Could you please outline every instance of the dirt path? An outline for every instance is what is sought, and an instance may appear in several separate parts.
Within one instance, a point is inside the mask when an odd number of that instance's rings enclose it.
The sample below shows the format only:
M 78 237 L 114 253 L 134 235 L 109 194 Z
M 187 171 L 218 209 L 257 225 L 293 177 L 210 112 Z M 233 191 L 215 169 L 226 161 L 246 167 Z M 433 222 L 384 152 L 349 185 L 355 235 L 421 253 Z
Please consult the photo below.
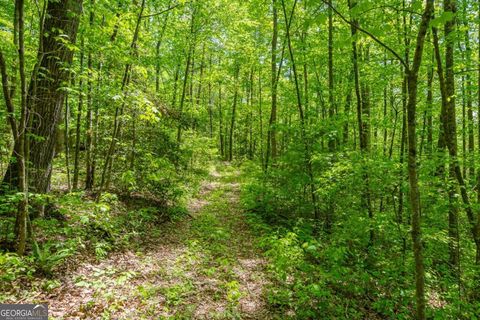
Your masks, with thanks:
M 255 245 L 255 238 L 245 221 L 238 203 L 239 185 L 235 182 L 238 175 L 231 167 L 225 167 L 221 173 L 213 170 L 209 180 L 204 182 L 197 198 L 190 200 L 189 209 L 193 218 L 163 225 L 160 230 L 151 230 L 161 234 L 137 251 L 129 251 L 113 255 L 98 264 L 78 261 L 80 265 L 73 274 L 67 274 L 61 279 L 62 285 L 41 298 L 49 301 L 49 308 L 52 319 L 268 319 L 268 314 L 263 297 L 266 280 L 264 271 L 265 263 Z

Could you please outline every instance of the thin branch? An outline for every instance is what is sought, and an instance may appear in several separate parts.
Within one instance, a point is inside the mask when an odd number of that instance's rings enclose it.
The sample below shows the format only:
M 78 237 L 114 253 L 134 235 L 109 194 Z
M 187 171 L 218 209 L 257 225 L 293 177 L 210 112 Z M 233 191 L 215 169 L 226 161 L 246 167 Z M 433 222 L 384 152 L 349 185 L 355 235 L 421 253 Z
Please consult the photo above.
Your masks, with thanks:
M 465 69 L 460 71 L 454 72 L 455 75 L 459 74 L 463 74 L 467 73 L 476 72 L 480 71 L 480 68 L 475 68 L 473 69 Z
M 422 16 L 422 13 L 407 9 L 404 8 L 402 9 L 397 8 L 391 5 L 382 5 L 374 7 L 373 7 L 366 10 L 361 13 L 364 14 L 374 10 L 383 9 L 390 9 L 399 13 L 401 12 L 410 13 L 411 15 Z
M 278 70 L 275 81 L 275 88 L 277 88 L 279 79 L 280 79 L 281 70 L 283 65 L 284 58 L 284 54 L 286 46 L 286 38 L 283 43 L 282 48 L 280 62 L 278 69 Z
M 383 42 L 374 35 L 368 31 L 355 24 L 343 16 L 331 3 L 326 0 L 322 0 L 325 4 L 329 6 L 343 21 L 352 26 L 358 30 L 369 36 L 369 37 L 383 47 L 393 55 L 406 69 L 406 70 L 410 70 L 408 66 L 404 60 L 398 53 Z
M 163 14 L 172 10 L 179 6 L 181 4 L 177 4 L 175 5 L 170 7 L 162 11 L 155 13 L 146 15 L 142 15 L 141 18 L 146 18 L 155 16 Z

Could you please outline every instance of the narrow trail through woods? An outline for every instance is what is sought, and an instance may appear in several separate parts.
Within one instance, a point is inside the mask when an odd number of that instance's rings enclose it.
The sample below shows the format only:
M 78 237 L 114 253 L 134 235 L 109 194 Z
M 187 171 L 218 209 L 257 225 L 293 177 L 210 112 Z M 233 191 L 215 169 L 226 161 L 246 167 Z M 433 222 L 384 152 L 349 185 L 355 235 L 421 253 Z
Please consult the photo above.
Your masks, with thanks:
M 263 293 L 267 282 L 264 270 L 265 262 L 255 244 L 256 240 L 247 223 L 238 202 L 239 195 L 238 172 L 231 167 L 222 165 L 219 169 L 212 170 L 209 179 L 203 182 L 198 195 L 190 201 L 188 207 L 192 218 L 161 225 L 158 230 L 152 230 L 152 234 L 158 235 L 145 242 L 138 250 L 113 254 L 102 262 L 81 262 L 73 273 L 66 273 L 61 279 L 62 285 L 42 298 L 49 301 L 50 312 L 54 319 L 232 319 L 267 319 L 268 315 Z

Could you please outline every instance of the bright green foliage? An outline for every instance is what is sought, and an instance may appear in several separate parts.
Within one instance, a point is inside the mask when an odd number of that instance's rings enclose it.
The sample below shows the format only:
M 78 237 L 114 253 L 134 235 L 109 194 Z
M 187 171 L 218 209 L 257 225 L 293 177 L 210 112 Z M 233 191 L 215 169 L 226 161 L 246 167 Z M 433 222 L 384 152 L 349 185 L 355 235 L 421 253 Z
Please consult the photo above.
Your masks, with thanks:
M 415 252 L 421 252 L 425 273 L 425 295 L 427 319 L 476 319 L 480 313 L 480 143 L 480 21 L 478 0 L 436 0 L 434 14 L 427 27 L 423 55 L 416 57 L 422 13 L 428 1 L 199 0 L 84 0 L 76 42 L 61 36 L 56 40 L 72 50 L 73 62 L 60 66 L 69 72 L 69 80 L 58 84 L 64 95 L 61 114 L 43 114 L 28 100 L 29 125 L 34 116 L 61 124 L 53 129 L 55 148 L 50 192 L 38 194 L 28 187 L 30 233 L 25 257 L 15 256 L 18 207 L 23 195 L 8 175 L 0 193 L 0 279 L 7 295 L 15 296 L 14 285 L 40 276 L 47 291 L 57 287 L 55 277 L 61 266 L 78 257 L 89 256 L 99 263 L 121 249 L 137 250 L 137 259 L 148 240 L 168 237 L 159 226 L 172 221 L 185 247 L 173 269 L 157 270 L 161 274 L 180 281 L 163 286 L 142 283 L 132 290 L 145 310 L 141 317 L 155 317 L 155 307 L 163 302 L 165 317 L 194 318 L 195 282 L 184 273 L 219 280 L 209 297 L 227 304 L 224 310 L 208 315 L 212 318 L 240 318 L 240 304 L 247 295 L 235 270 L 244 248 L 252 253 L 258 239 L 265 258 L 269 281 L 265 292 L 269 317 L 300 319 L 412 319 L 417 303 Z M 15 10 L 16 1 L 0 0 L 0 50 L 5 59 L 9 94 L 0 93 L 0 177 L 15 166 L 20 158 L 12 151 L 17 138 L 12 134 L 11 119 L 20 120 L 20 61 Z M 37 76 L 48 76 L 48 70 L 35 70 L 43 55 L 38 53 L 41 33 L 49 33 L 42 24 L 42 8 L 48 1 L 25 0 L 25 71 L 31 98 Z M 81 278 L 76 285 L 105 290 L 105 278 L 118 288 L 138 275 L 111 270 L 90 280 Z M 419 61 L 414 114 L 407 115 L 412 66 Z M 123 305 L 111 292 L 103 292 L 111 307 L 101 310 L 103 318 L 115 317 Z M 258 234 L 239 244 L 238 234 L 243 234 L 244 213 L 249 217 L 250 225 Z M 418 176 L 420 210 L 417 216 L 411 202 L 413 178 Z M 240 182 L 242 210 L 223 198 L 232 197 Z M 27 144 L 45 139 L 27 124 Z M 94 300 L 81 307 L 87 317 L 98 317 Z M 417 250 L 412 249 L 412 222 L 419 218 L 418 232 Z M 222 185 L 206 196 L 202 179 Z M 189 203 L 193 195 L 209 203 L 193 209 Z M 27 182 L 32 180 L 33 162 L 27 161 Z M 12 114 L 6 109 L 9 98 L 15 107 Z M 406 134 L 416 124 L 414 134 Z
M 324 177 L 319 177 L 319 192 L 322 210 L 335 209 L 335 231 L 331 234 L 319 234 L 315 232 L 318 222 L 309 218 L 309 207 L 295 205 L 296 198 L 287 196 L 295 192 L 293 177 L 288 181 L 284 180 L 275 188 L 268 181 L 279 179 L 274 176 L 261 183 L 261 172 L 256 173 L 250 164 L 242 170 L 250 177 L 243 190 L 243 204 L 252 214 L 251 223 L 263 236 L 261 243 L 270 262 L 270 271 L 274 281 L 268 292 L 269 303 L 281 314 L 292 312 L 292 318 L 308 319 L 321 317 L 326 314 L 339 318 L 362 319 L 368 314 L 375 314 L 380 317 L 410 319 L 414 293 L 414 285 L 408 272 L 413 261 L 409 253 L 409 228 L 392 220 L 393 212 L 386 211 L 377 213 L 373 222 L 369 221 L 366 216 L 359 216 L 362 177 L 360 171 L 341 161 L 329 166 L 331 170 L 324 170 Z M 445 306 L 432 308 L 430 314 L 436 318 L 474 318 L 480 306 L 479 302 L 467 303 L 453 287 L 457 279 L 451 276 L 448 265 L 444 262 L 449 257 L 443 249 L 448 243 L 448 234 L 440 228 L 432 215 L 441 213 L 444 209 L 440 203 L 438 208 L 430 208 L 426 221 L 431 226 L 425 229 L 426 253 L 428 270 L 429 296 L 433 299 L 439 299 Z M 389 171 L 398 170 L 391 161 L 371 159 L 369 164 L 379 173 L 371 176 L 371 186 L 379 195 L 388 194 L 395 182 L 393 177 L 388 181 Z M 376 247 L 368 248 L 368 238 L 365 232 L 372 223 L 376 233 Z M 449 204 L 432 192 L 427 195 L 430 200 L 436 199 L 445 206 Z M 469 272 L 465 271 L 463 281 L 470 284 L 473 269 Z M 331 161 L 327 156 L 323 161 Z M 315 163 L 321 164 L 318 158 Z
M 38 243 L 34 243 L 33 250 L 33 256 L 36 264 L 39 271 L 47 275 L 51 275 L 55 267 L 62 263 L 64 259 L 68 258 L 73 253 L 68 249 L 60 249 L 56 251 L 51 250 L 52 245 L 47 243 L 40 246 Z

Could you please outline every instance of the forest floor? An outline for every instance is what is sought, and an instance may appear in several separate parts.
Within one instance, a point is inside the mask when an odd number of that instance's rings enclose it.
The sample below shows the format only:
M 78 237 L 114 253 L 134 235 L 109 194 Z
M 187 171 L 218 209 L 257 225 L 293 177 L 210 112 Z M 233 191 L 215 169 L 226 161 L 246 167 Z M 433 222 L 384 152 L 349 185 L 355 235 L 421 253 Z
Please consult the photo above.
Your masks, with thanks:
M 264 294 L 267 285 L 266 262 L 256 245 L 257 239 L 250 228 L 239 204 L 238 170 L 222 164 L 212 171 L 208 179 L 202 183 L 199 193 L 189 201 L 188 207 L 191 218 L 159 225 L 160 230 L 151 233 L 160 235 L 144 241 L 137 249 L 114 253 L 103 261 L 78 261 L 78 267 L 60 277 L 61 286 L 47 293 L 42 293 L 37 299 L 48 301 L 52 319 L 233 319 L 268 319 L 268 312 Z

